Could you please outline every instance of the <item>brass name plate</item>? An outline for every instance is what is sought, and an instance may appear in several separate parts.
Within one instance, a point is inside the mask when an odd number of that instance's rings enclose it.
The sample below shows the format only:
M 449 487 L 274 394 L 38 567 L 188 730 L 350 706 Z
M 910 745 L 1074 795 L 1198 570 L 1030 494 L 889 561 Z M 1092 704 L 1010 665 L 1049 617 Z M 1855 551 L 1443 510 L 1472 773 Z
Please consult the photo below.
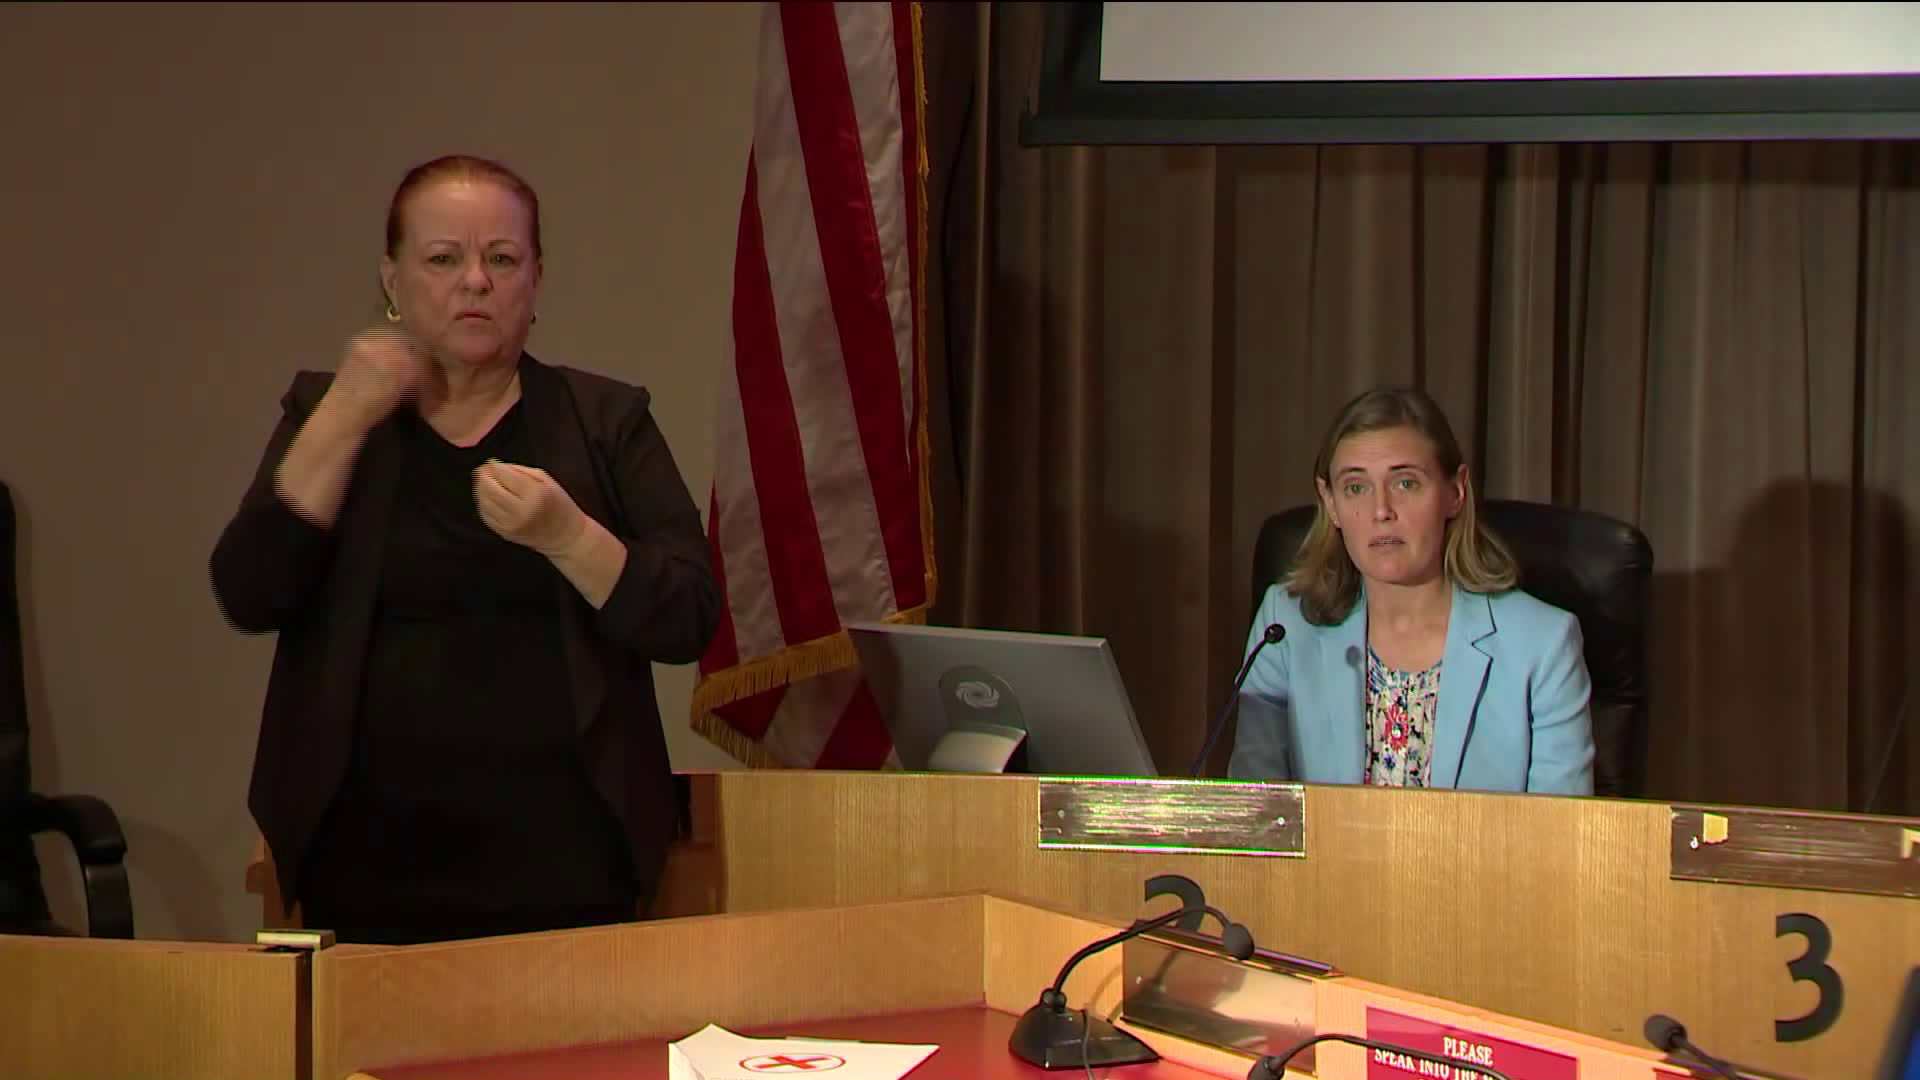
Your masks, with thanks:
M 1670 876 L 1674 879 L 1920 898 L 1920 821 L 1878 819 L 1797 811 L 1675 806 L 1671 813 Z
M 1305 790 L 1299 785 L 1187 780 L 1044 777 L 1040 779 L 1038 837 L 1040 848 L 1301 857 L 1305 856 Z

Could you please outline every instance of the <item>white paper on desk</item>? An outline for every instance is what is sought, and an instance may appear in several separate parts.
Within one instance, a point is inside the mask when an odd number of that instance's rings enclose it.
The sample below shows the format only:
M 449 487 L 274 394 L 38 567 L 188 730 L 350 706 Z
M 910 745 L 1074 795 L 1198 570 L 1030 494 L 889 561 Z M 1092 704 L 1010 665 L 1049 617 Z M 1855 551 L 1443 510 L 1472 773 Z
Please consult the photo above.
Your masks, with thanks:
M 766 1080 L 771 1077 L 818 1078 L 822 1080 L 900 1080 L 939 1048 L 934 1045 L 915 1045 L 793 1038 L 748 1038 L 712 1024 L 668 1047 L 669 1080 Z

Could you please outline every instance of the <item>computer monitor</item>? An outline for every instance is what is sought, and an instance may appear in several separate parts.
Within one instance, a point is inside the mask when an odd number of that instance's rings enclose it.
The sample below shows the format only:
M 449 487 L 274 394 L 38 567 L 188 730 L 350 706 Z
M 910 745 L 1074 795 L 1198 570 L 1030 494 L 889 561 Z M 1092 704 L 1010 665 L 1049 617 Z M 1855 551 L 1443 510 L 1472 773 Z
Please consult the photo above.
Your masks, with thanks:
M 1158 775 L 1106 638 L 883 623 L 852 623 L 847 628 L 903 769 L 918 772 L 1018 772 L 1067 776 L 1154 777 Z
M 1895 1011 L 1880 1066 L 1874 1080 L 1920 1080 L 1920 966 L 1910 972 Z

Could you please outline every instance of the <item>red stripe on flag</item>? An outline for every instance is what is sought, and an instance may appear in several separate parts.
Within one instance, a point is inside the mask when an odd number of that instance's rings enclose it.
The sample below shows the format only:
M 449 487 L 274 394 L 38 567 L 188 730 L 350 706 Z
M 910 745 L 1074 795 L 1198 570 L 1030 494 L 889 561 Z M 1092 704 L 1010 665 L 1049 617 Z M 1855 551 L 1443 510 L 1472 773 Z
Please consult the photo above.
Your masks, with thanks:
M 763 739 L 769 730 L 775 715 L 789 687 L 783 685 L 718 707 L 714 711 L 735 730 L 756 741 Z
M 891 740 L 880 714 L 879 707 L 866 678 L 862 676 L 815 763 L 814 768 L 830 770 L 869 770 L 883 767 L 891 748 Z
M 908 606 L 900 598 L 925 592 L 917 484 L 906 449 L 909 441 L 901 404 L 902 370 L 886 298 L 887 274 L 874 219 L 873 199 L 833 4 L 787 5 L 783 26 L 796 119 L 803 149 L 825 275 L 845 362 L 848 381 L 898 607 Z
M 800 432 L 778 332 L 773 289 L 768 270 L 758 192 L 757 164 L 750 154 L 736 256 L 734 327 L 736 370 L 764 548 L 783 637 L 789 646 L 829 635 L 840 629 L 814 507 L 811 501 Z

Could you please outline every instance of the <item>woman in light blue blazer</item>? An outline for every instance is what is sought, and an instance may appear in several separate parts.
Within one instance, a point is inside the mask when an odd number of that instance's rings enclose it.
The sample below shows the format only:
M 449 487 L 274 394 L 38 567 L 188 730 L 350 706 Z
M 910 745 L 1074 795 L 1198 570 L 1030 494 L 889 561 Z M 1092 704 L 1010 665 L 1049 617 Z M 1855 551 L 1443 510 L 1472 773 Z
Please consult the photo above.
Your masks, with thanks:
M 1277 623 L 1285 636 L 1261 650 L 1243 686 L 1230 773 L 1234 778 L 1591 795 L 1594 752 L 1581 630 L 1575 617 L 1520 590 L 1513 556 L 1478 522 L 1473 485 L 1455 436 L 1438 406 L 1421 391 L 1387 387 L 1354 398 L 1335 419 L 1316 459 L 1317 513 L 1289 577 L 1268 589 L 1247 643 L 1251 651 Z

